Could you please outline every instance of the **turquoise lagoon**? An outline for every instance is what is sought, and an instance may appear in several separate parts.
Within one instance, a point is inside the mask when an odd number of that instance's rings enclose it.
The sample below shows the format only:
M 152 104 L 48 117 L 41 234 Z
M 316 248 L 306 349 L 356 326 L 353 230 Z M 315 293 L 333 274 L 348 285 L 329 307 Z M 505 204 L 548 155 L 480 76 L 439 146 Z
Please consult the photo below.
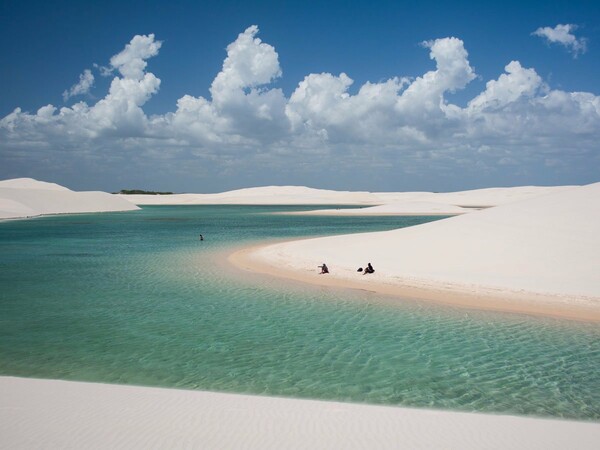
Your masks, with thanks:
M 60 216 L 0 223 L 0 374 L 17 376 L 169 387 L 405 406 L 593 420 L 600 420 L 600 329 L 599 325 L 562 320 L 443 307 L 405 299 L 393 305 L 368 292 L 307 286 L 264 277 L 242 276 L 223 264 L 223 255 L 235 248 L 267 240 L 392 229 L 427 222 L 433 217 L 327 217 L 274 215 L 269 213 L 315 208 L 274 206 L 160 206 L 134 212 Z

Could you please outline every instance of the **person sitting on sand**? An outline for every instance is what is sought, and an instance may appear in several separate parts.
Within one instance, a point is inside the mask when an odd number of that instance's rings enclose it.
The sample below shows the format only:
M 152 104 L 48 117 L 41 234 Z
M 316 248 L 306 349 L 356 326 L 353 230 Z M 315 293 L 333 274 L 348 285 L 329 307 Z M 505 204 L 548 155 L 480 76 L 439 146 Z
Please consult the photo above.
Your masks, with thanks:
M 369 274 L 374 273 L 374 269 L 370 262 L 368 263 L 366 268 L 364 270 L 363 275 L 365 274 Z
M 322 269 L 321 270 L 320 274 L 325 274 L 329 273 L 328 267 L 327 267 L 325 263 L 324 262 L 321 266 L 317 266 Z

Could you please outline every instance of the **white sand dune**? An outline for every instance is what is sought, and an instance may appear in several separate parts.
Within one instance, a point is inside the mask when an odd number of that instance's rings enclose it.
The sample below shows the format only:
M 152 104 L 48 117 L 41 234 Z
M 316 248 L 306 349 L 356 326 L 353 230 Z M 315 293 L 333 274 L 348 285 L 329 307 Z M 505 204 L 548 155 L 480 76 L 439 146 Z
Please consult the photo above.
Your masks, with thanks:
M 30 217 L 34 216 L 39 215 L 34 209 L 14 199 L 10 198 L 2 198 L 3 193 L 4 189 L 0 188 L 0 219 L 7 218 L 11 218 Z
M 299 205 L 304 204 L 308 205 L 333 204 L 376 204 L 380 201 L 374 194 L 367 192 L 336 191 L 316 189 L 300 186 L 267 186 L 263 187 L 248 188 L 213 194 L 183 194 L 161 195 L 127 195 L 119 194 L 119 196 L 139 205 L 179 205 L 226 204 L 253 205 Z
M 0 447 L 14 449 L 107 449 L 191 448 L 214 449 L 234 448 L 257 449 L 332 449 L 336 448 L 419 449 L 459 448 L 464 449 L 596 449 L 600 438 L 600 423 L 563 421 L 499 415 L 487 415 L 354 404 L 205 392 L 5 377 L 0 377 Z
M 380 193 L 372 194 L 378 206 L 367 208 L 324 210 L 316 210 L 290 213 L 297 215 L 335 215 L 344 216 L 349 215 L 353 216 L 372 215 L 453 215 L 462 214 L 476 210 L 505 204 L 555 192 L 560 192 L 571 188 L 574 186 L 541 187 L 532 186 L 501 188 L 490 188 L 457 192 L 441 193 L 424 192 Z
M 436 199 L 441 202 L 467 207 L 483 207 L 496 206 L 536 197 L 542 195 L 559 192 L 574 187 L 572 186 L 540 187 L 536 186 L 521 186 L 513 188 L 490 188 L 456 192 L 440 193 L 436 194 Z
M 42 215 L 55 214 L 102 212 L 114 211 L 126 211 L 139 209 L 136 205 L 126 200 L 104 192 L 75 192 L 54 183 L 48 183 L 26 178 L 0 181 L 0 219 L 9 219 L 31 217 Z
M 55 183 L 51 183 L 37 180 L 30 178 L 19 178 L 15 179 L 1 180 L 0 183 L 0 188 L 30 189 L 41 190 L 66 191 L 71 191 L 67 188 L 62 186 Z
M 332 209 L 325 209 L 288 213 L 296 215 L 324 215 L 347 216 L 387 215 L 453 215 L 462 214 L 473 211 L 471 209 L 453 205 L 426 201 L 402 201 L 376 206 L 360 208 Z
M 507 297 L 519 293 L 516 303 L 527 298 L 539 300 L 544 307 L 557 306 L 569 310 L 580 307 L 600 315 L 600 191 L 600 183 L 576 187 L 451 218 L 412 227 L 390 231 L 319 238 L 276 244 L 257 249 L 245 255 L 241 264 L 245 268 L 266 267 L 273 272 L 302 274 L 303 280 L 317 283 L 336 278 L 343 285 L 376 290 L 380 287 L 408 287 L 476 294 L 481 297 Z M 377 271 L 371 276 L 363 276 L 355 271 L 370 261 Z M 315 267 L 325 261 L 332 272 L 326 277 L 315 275 Z M 486 306 L 486 298 L 479 298 L 469 306 Z M 491 307 L 501 309 L 496 302 Z
M 419 202 L 429 202 L 456 206 L 483 207 L 493 206 L 568 189 L 570 186 L 548 187 L 521 187 L 484 189 L 451 193 L 411 192 L 395 192 L 380 193 L 324 190 L 298 186 L 268 186 L 236 190 L 214 194 L 134 195 L 118 195 L 138 205 L 192 205 L 211 204 L 274 205 L 381 205 L 394 203 Z M 417 213 L 422 211 L 413 211 Z

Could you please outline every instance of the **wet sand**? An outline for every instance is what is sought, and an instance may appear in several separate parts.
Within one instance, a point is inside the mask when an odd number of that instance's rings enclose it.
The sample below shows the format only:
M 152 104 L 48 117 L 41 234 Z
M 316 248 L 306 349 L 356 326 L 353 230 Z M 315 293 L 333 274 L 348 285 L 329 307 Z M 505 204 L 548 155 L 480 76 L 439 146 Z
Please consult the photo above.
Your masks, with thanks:
M 600 310 L 596 307 L 584 304 L 575 304 L 563 296 L 465 285 L 410 279 L 398 279 L 398 284 L 379 278 L 377 273 L 366 275 L 357 272 L 355 279 L 337 276 L 334 272 L 321 275 L 316 267 L 297 270 L 272 265 L 259 256 L 259 251 L 274 244 L 270 243 L 255 245 L 235 250 L 227 256 L 227 261 L 236 268 L 248 272 L 338 289 L 355 289 L 379 294 L 389 298 L 388 305 L 412 299 L 427 301 L 437 304 L 481 310 L 524 314 L 600 323 Z

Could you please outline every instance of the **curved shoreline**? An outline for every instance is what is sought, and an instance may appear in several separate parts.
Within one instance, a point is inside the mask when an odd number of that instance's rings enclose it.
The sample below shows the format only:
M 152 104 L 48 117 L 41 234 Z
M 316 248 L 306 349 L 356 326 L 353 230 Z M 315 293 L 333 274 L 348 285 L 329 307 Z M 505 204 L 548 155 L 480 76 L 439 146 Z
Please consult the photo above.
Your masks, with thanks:
M 522 291 L 513 291 L 482 286 L 472 286 L 437 282 L 433 280 L 425 280 L 403 279 L 401 284 L 379 279 L 372 275 L 365 279 L 350 279 L 339 277 L 332 273 L 322 276 L 317 273 L 315 268 L 307 268 L 303 271 L 275 266 L 267 262 L 256 254 L 274 243 L 270 242 L 237 249 L 228 255 L 226 260 L 233 266 L 244 271 L 320 286 L 330 287 L 336 289 L 352 289 L 372 292 L 393 298 L 392 303 L 400 302 L 404 299 L 414 299 L 444 305 L 477 310 L 491 311 L 549 317 L 595 323 L 600 323 L 600 309 L 587 305 L 568 303 L 569 298 L 565 296 Z
M 384 212 L 364 212 L 354 211 L 347 213 L 342 213 L 343 210 L 312 210 L 308 211 L 273 212 L 272 215 L 322 216 L 351 217 L 412 217 L 449 217 L 464 214 L 468 212 L 453 213 L 445 212 Z

